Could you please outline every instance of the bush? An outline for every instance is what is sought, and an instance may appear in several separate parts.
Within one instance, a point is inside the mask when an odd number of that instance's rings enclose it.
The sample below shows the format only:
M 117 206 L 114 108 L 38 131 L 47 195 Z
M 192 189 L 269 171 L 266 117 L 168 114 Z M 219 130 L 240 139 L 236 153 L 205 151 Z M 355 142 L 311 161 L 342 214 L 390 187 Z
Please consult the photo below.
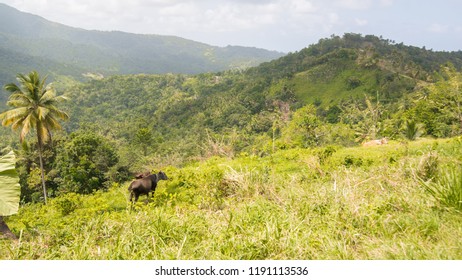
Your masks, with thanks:
M 333 153 L 337 152 L 337 148 L 333 146 L 327 146 L 318 150 L 317 149 L 316 155 L 318 156 L 319 160 L 319 161 L 322 165 L 326 160 L 327 159 L 331 157 Z
M 74 193 L 70 193 L 57 198 L 55 198 L 52 203 L 56 209 L 62 216 L 66 216 L 70 214 L 76 210 L 82 203 L 80 196 Z
M 106 138 L 91 132 L 83 132 L 81 131 L 71 134 L 71 140 L 64 144 L 57 156 L 56 165 L 60 177 L 54 179 L 59 186 L 59 191 L 62 193 L 71 192 L 87 194 L 99 189 L 104 188 L 109 176 L 110 175 L 115 176 L 109 172 L 118 162 L 118 156 L 114 146 Z
M 363 165 L 363 159 L 360 157 L 356 157 L 352 155 L 346 155 L 344 159 L 343 165 L 347 167 L 356 166 L 354 167 L 359 167 Z
M 404 129 L 404 134 L 406 138 L 407 139 L 413 141 L 417 139 L 422 133 L 423 132 L 422 125 L 417 123 L 415 120 L 407 120 Z
M 362 81 L 357 77 L 352 76 L 352 77 L 347 78 L 346 82 L 348 91 L 349 90 L 352 90 L 362 85 Z

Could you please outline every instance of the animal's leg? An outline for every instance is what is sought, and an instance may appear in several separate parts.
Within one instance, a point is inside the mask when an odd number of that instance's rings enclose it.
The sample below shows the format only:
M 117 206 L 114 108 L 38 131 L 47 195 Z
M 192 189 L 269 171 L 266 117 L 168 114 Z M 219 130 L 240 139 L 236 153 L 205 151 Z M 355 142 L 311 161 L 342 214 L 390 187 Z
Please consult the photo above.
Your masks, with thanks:
M 146 204 L 149 203 L 149 193 L 146 193 L 146 198 L 147 196 L 146 203 Z
M 129 201 L 132 202 L 133 202 L 133 192 L 130 192 L 130 194 Z
M 135 193 L 135 204 L 137 202 L 139 198 L 139 194 L 137 193 Z

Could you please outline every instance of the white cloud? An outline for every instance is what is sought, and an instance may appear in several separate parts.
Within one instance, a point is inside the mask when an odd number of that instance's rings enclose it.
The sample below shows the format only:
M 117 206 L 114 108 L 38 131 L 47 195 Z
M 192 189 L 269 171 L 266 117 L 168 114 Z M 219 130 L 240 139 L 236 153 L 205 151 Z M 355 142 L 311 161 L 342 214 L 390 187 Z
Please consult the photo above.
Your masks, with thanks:
M 291 0 L 293 1 L 289 1 L 289 8 L 291 12 L 296 13 L 301 13 L 305 14 L 308 13 L 312 13 L 316 11 L 317 10 L 314 6 L 310 1 L 302 0 Z
M 355 20 L 354 20 L 356 24 L 356 25 L 361 26 L 366 26 L 368 24 L 368 20 L 363 19 L 355 18 Z
M 440 24 L 438 23 L 434 23 L 428 28 L 428 32 L 429 31 L 433 33 L 447 33 L 449 31 L 450 27 L 447 25 Z
M 162 7 L 158 10 L 158 14 L 162 16 L 181 17 L 188 16 L 192 16 L 198 13 L 199 12 L 197 8 L 197 6 L 190 2 L 180 2 L 182 3 L 177 3 L 173 5 Z
M 393 1 L 395 0 L 380 0 L 380 6 L 384 7 L 388 7 L 393 5 Z
M 372 1 L 370 0 L 338 0 L 334 3 L 339 7 L 354 10 L 365 10 L 370 8 L 372 3 Z

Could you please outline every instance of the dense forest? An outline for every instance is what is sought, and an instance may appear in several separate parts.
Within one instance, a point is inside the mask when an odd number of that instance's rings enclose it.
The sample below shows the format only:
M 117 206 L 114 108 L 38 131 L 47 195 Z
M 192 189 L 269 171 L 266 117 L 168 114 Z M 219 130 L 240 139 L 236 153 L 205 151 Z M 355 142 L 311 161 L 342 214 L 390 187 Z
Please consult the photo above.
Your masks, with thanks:
M 460 137 L 462 133 L 462 52 L 437 52 L 405 45 L 371 35 L 345 34 L 324 39 L 304 49 L 255 67 L 197 74 L 141 74 L 94 77 L 85 83 L 62 75 L 52 85 L 68 100 L 59 106 L 70 118 L 62 124 L 64 130 L 53 132 L 53 139 L 42 148 L 47 192 L 58 217 L 71 217 L 85 206 L 114 220 L 127 208 L 127 184 L 140 172 L 165 170 L 171 179 L 163 184 L 153 200 L 154 210 L 145 205 L 138 210 L 164 224 L 163 211 L 171 217 L 185 214 L 178 205 L 183 205 L 198 215 L 184 217 L 202 227 L 192 229 L 178 219 L 172 219 L 180 229 L 167 234 L 179 252 L 168 251 L 168 241 L 159 247 L 166 253 L 137 251 L 136 258 L 178 258 L 188 235 L 198 239 L 194 232 L 207 230 L 211 212 L 228 213 L 217 223 L 229 228 L 216 234 L 217 243 L 228 245 L 213 254 L 213 258 L 297 258 L 297 247 L 284 252 L 277 233 L 292 228 L 285 241 L 298 243 L 296 222 L 332 215 L 333 224 L 323 226 L 336 227 L 335 223 L 347 223 L 344 229 L 315 244 L 302 257 L 311 258 L 460 258 L 460 251 L 449 250 L 448 255 L 430 252 L 445 245 L 430 239 L 437 231 L 443 241 L 452 234 L 441 230 L 434 224 L 446 220 L 451 232 L 461 223 L 454 213 L 441 216 L 419 201 L 424 189 L 442 204 L 445 200 L 428 184 L 435 182 L 443 167 L 454 171 L 461 161 Z M 31 218 L 43 200 L 37 139 L 30 137 L 20 145 L 19 136 L 7 128 L 2 128 L 0 149 L 15 148 L 25 216 L 15 222 L 33 231 Z M 278 247 L 270 249 L 243 237 L 252 246 L 235 248 L 236 243 L 224 242 L 230 231 L 239 232 L 239 226 L 232 226 L 233 214 L 237 223 L 253 224 L 246 215 L 256 215 L 270 209 L 277 215 L 294 212 L 293 220 L 283 220 L 287 227 L 280 227 L 280 219 L 268 216 L 267 234 L 276 239 L 267 242 Z M 419 241 L 424 231 L 427 235 L 426 250 L 404 249 L 405 254 L 394 254 L 396 247 L 377 243 L 383 233 L 390 242 L 397 236 L 377 225 L 389 223 L 386 216 L 398 219 L 396 233 L 404 222 L 404 228 L 422 228 L 411 212 L 425 218 L 425 230 L 403 233 L 403 245 Z M 385 137 L 390 144 L 382 149 L 365 150 L 359 147 L 363 142 Z M 68 258 L 127 258 L 126 252 L 117 246 L 119 254 L 87 255 L 63 255 Z M 375 241 L 365 241 L 360 233 L 352 233 L 359 229 L 374 228 Z M 345 233 L 349 242 L 344 251 L 328 240 L 340 240 Z M 67 224 L 54 224 L 53 216 L 42 216 L 46 223 L 60 228 L 65 236 Z M 192 244 L 186 257 L 203 258 L 208 252 L 196 252 Z M 292 209 L 303 197 L 311 202 L 308 208 Z M 369 202 L 374 192 L 381 193 L 389 190 L 388 194 Z M 98 227 L 109 227 L 103 220 L 91 220 Z M 385 249 L 383 253 L 368 250 L 368 246 Z M 19 258 L 32 256 L 18 249 Z M 38 253 L 37 258 L 54 258 L 44 253 Z M 446 204 L 460 210 L 460 202 Z M 343 196 L 337 193 L 337 187 L 344 188 Z M 252 228 L 256 235 L 261 234 L 261 228 Z M 89 212 L 80 219 L 93 219 Z M 381 222 L 366 219 L 376 215 Z M 158 224 L 159 231 L 171 227 Z M 51 238 L 69 240 L 69 236 Z M 454 182 L 458 180 L 459 173 L 454 173 Z M 377 177 L 377 185 L 369 180 Z M 320 254 L 326 247 L 330 253 Z M 294 186 L 289 191 L 285 185 Z

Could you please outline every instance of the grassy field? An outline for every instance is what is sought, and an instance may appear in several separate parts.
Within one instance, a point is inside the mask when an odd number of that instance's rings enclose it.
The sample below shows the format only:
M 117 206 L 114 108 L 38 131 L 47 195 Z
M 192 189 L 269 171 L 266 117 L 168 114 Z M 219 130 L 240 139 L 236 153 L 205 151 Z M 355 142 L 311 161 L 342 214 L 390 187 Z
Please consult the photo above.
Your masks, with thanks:
M 73 260 L 156 259 L 270 259 L 283 260 L 306 259 L 462 259 L 462 212 L 460 200 L 454 204 L 441 192 L 430 191 L 445 183 L 442 179 L 453 169 L 455 176 L 449 184 L 452 191 L 462 191 L 462 173 L 459 168 L 462 162 L 462 138 L 417 141 L 408 143 L 392 142 L 385 146 L 344 148 L 331 146 L 313 149 L 284 150 L 263 158 L 244 155 L 232 159 L 215 157 L 180 168 L 170 167 L 164 170 L 171 179 L 160 182 L 154 198 L 143 204 L 144 196 L 132 210 L 128 201 L 127 184 L 112 186 L 108 191 L 86 196 L 71 194 L 50 200 L 48 205 L 37 204 L 22 206 L 19 213 L 6 219 L 12 231 L 20 237 L 18 241 L 0 240 L 0 259 L 69 259 Z

